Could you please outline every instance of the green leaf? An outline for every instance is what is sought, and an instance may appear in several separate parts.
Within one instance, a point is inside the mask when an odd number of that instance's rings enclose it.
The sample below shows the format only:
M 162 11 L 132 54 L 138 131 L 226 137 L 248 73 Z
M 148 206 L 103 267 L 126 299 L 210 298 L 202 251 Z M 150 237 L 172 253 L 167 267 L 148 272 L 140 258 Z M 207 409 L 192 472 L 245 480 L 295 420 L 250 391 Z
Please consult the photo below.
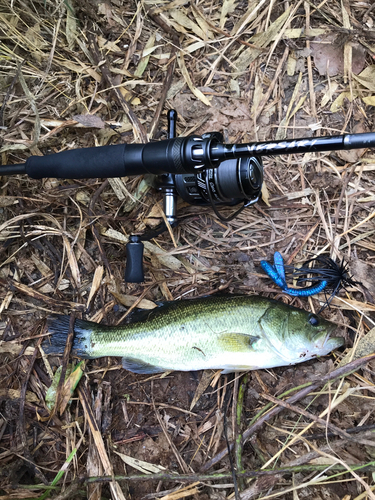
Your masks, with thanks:
M 62 389 L 62 397 L 60 405 L 60 413 L 63 411 L 71 398 L 77 385 L 79 381 L 82 376 L 85 363 L 85 361 L 82 361 L 76 366 L 69 364 L 67 368 L 65 378 L 65 382 Z M 59 382 L 61 377 L 62 367 L 60 366 L 56 371 L 51 385 L 47 391 L 45 400 L 47 408 L 52 411 L 56 404 L 57 390 Z

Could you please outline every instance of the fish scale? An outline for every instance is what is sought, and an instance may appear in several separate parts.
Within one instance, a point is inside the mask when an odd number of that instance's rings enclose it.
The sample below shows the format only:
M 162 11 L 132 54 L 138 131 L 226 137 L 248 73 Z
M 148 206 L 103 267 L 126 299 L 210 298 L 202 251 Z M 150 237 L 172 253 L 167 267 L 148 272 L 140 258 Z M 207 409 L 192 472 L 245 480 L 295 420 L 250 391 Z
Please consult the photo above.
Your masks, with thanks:
M 105 356 L 117 356 L 122 358 L 123 367 L 138 373 L 156 373 L 168 370 L 179 370 L 222 369 L 226 372 L 272 367 L 298 363 L 329 352 L 343 344 L 343 338 L 330 336 L 336 326 L 322 318 L 317 317 L 297 308 L 264 297 L 243 295 L 227 295 L 168 302 L 148 313 L 142 313 L 141 320 L 136 318 L 127 324 L 119 326 L 106 326 L 83 320 L 75 320 L 72 353 L 84 358 L 97 358 Z M 46 353 L 63 353 L 69 329 L 69 316 L 55 316 L 48 319 L 48 327 L 52 337 L 44 346 Z M 310 323 L 311 315 L 316 319 Z

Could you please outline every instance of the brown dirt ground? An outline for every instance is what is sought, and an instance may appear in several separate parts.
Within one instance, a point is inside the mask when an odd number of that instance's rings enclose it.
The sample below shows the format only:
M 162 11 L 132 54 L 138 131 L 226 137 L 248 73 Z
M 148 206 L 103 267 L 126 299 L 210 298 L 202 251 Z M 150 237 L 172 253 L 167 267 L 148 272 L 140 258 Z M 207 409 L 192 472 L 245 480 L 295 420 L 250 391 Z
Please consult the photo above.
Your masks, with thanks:
M 199 207 L 178 201 L 179 226 L 151 240 L 154 246 L 145 254 L 145 284 L 124 283 L 125 243 L 130 233 L 142 233 L 160 223 L 161 194 L 139 178 L 69 180 L 53 179 L 33 180 L 24 175 L 2 176 L 0 186 L 0 498 L 86 498 L 177 499 L 189 496 L 204 499 L 234 498 L 233 480 L 227 455 L 224 428 L 230 442 L 244 432 L 270 400 L 297 386 L 320 379 L 336 368 L 343 355 L 373 327 L 375 287 L 375 246 L 373 221 L 375 200 L 375 157 L 372 149 L 264 158 L 267 191 L 260 202 L 228 223 L 220 221 L 209 206 Z M 374 127 L 375 81 L 374 9 L 370 2 L 305 2 L 223 1 L 123 2 L 119 0 L 14 2 L 0 0 L 0 149 L 2 165 L 23 163 L 31 155 L 45 155 L 75 148 L 166 139 L 168 109 L 178 110 L 178 135 L 220 131 L 229 143 L 372 131 Z M 351 273 L 363 286 L 348 288 L 322 315 L 339 324 L 346 337 L 346 350 L 293 367 L 250 372 L 247 379 L 200 372 L 175 372 L 162 376 L 136 375 L 122 369 L 117 358 L 88 361 L 77 390 L 64 410 L 49 411 L 44 400 L 55 369 L 62 364 L 62 357 L 42 358 L 38 347 L 48 314 L 74 314 L 110 325 L 117 325 L 132 304 L 150 308 L 150 302 L 202 296 L 216 292 L 262 294 L 317 312 L 320 307 L 318 299 L 292 299 L 282 296 L 260 269 L 260 259 L 271 259 L 276 249 L 296 264 L 319 252 L 348 261 Z M 264 464 L 277 469 L 293 465 L 296 469 L 238 482 L 241 498 L 373 499 L 374 449 L 374 362 L 370 361 L 335 383 L 315 387 L 303 398 L 262 423 L 233 457 L 241 457 L 244 472 L 258 471 Z M 145 464 L 138 470 L 132 458 L 157 466 L 150 472 L 177 473 L 174 477 L 107 480 L 109 476 L 145 475 Z M 44 495 L 43 483 L 50 485 L 64 465 L 54 491 Z M 103 483 L 87 485 L 87 477 L 107 476 Z M 303 436 L 281 452 L 283 446 L 304 430 Z M 191 403 L 201 386 L 204 391 L 192 409 Z M 229 474 L 224 478 L 202 476 L 221 472 Z M 225 207 L 221 211 L 228 216 L 234 209 Z M 315 422 L 319 415 L 330 424 Z M 241 423 L 235 423 L 237 406 Z

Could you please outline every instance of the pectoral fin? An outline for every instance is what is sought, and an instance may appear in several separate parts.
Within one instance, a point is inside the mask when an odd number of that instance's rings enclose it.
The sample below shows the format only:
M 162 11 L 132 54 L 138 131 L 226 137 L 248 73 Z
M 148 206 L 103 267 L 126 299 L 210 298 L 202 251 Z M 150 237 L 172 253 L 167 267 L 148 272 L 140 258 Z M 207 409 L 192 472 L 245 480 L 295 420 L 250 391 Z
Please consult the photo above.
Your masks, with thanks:
M 152 374 L 161 373 L 165 371 L 163 368 L 150 364 L 138 359 L 131 358 L 127 358 L 123 357 L 122 360 L 122 367 L 127 370 L 131 371 L 138 374 Z
M 239 333 L 222 333 L 219 338 L 219 342 L 223 350 L 231 352 L 245 352 L 254 351 L 254 346 L 256 342 L 260 339 L 260 337 Z

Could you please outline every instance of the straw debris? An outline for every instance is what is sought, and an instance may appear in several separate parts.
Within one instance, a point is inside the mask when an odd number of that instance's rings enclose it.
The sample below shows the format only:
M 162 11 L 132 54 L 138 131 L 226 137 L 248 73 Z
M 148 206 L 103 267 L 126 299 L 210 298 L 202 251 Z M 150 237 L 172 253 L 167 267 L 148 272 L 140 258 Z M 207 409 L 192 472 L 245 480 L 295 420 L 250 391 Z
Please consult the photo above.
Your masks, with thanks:
M 178 499 L 183 498 L 279 498 L 350 499 L 374 498 L 374 394 L 375 230 L 375 151 L 365 149 L 353 152 L 317 153 L 265 159 L 264 200 L 229 222 L 220 221 L 210 207 L 178 203 L 179 225 L 145 243 L 145 284 L 124 284 L 125 246 L 131 234 L 148 232 L 162 222 L 161 193 L 154 188 L 152 176 L 75 180 L 54 179 L 53 164 L 49 179 L 34 180 L 24 176 L 1 177 L 0 181 L 0 498 Z M 371 2 L 261 1 L 186 2 L 57 1 L 15 2 L 0 0 L 0 154 L 2 164 L 21 164 L 31 155 L 45 155 L 75 148 L 166 139 L 168 109 L 178 110 L 177 134 L 181 135 L 220 131 L 228 143 L 373 131 L 375 96 L 375 32 Z M 63 358 L 47 357 L 39 346 L 46 335 L 45 318 L 53 313 L 69 314 L 115 326 L 137 308 L 152 310 L 159 302 L 223 292 L 261 294 L 286 300 L 260 270 L 260 259 L 270 259 L 277 249 L 290 265 L 302 262 L 319 253 L 347 261 L 354 279 L 363 283 L 340 294 L 323 314 L 341 326 L 346 336 L 347 350 L 297 366 L 225 377 L 214 371 L 201 374 L 178 372 L 144 377 L 123 370 L 115 358 L 90 361 L 71 374 L 69 344 Z M 295 299 L 293 304 L 314 311 L 320 308 L 324 295 L 309 300 Z M 222 214 L 229 217 L 234 208 L 221 207 Z

